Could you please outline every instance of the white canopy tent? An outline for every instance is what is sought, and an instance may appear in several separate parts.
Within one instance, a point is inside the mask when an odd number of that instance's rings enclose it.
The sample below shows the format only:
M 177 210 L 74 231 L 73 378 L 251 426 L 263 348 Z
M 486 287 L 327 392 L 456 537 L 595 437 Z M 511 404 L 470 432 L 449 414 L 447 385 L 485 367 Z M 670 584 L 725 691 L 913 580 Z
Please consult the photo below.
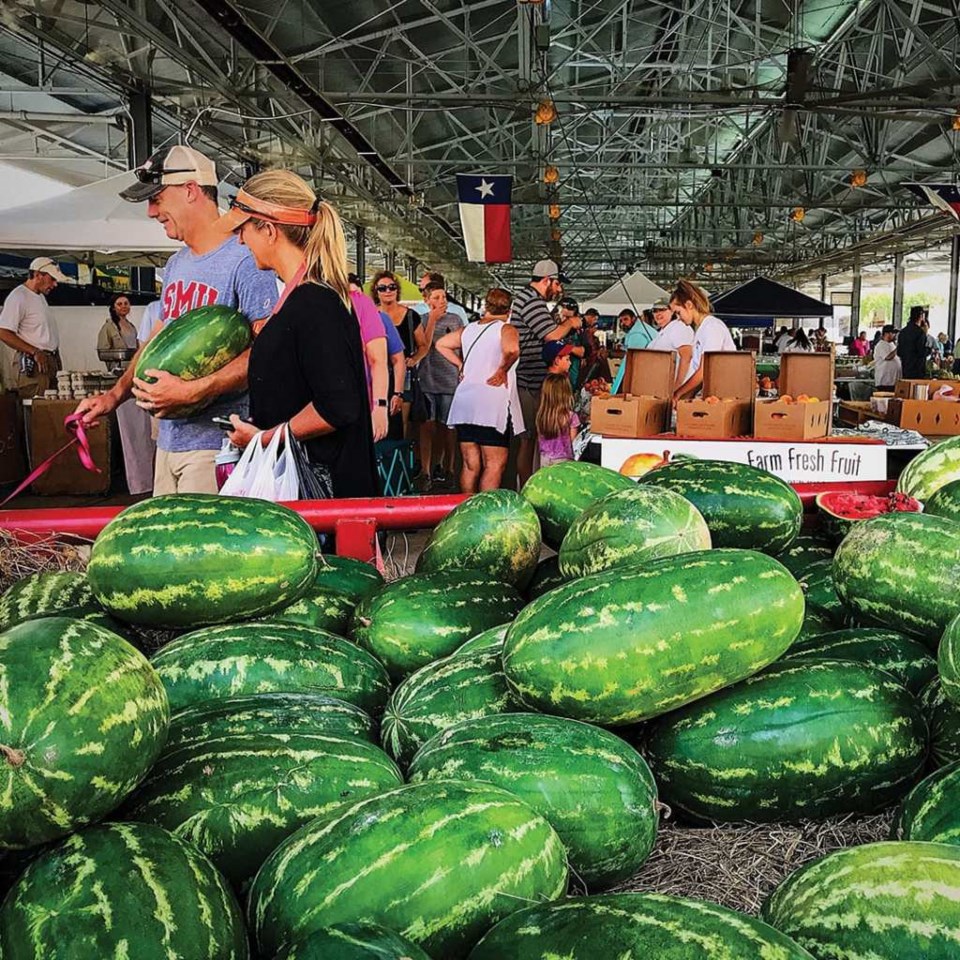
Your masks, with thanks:
M 638 270 L 632 274 L 625 275 L 599 294 L 592 300 L 581 304 L 581 312 L 591 308 L 595 309 L 602 315 L 616 315 L 624 309 L 642 310 L 650 308 L 657 299 L 669 299 L 670 294 L 650 280 Z
M 168 238 L 162 226 L 147 217 L 145 203 L 129 203 L 117 195 L 134 180 L 132 173 L 123 173 L 75 189 L 52 198 L 0 211 L 0 249 L 43 253 L 54 257 L 63 254 L 94 253 L 98 264 L 142 262 L 155 259 L 160 263 L 183 245 Z

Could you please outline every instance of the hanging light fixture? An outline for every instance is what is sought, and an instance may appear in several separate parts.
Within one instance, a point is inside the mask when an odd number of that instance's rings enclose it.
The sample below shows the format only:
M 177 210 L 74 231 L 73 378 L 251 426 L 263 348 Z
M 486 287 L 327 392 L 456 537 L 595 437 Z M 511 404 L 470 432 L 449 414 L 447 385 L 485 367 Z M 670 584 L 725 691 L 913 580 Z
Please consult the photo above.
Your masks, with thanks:
M 544 170 L 543 179 L 546 184 L 556 184 L 559 180 L 559 171 L 557 167 L 553 165 L 547 165 Z
M 559 242 L 562 236 L 561 231 L 555 228 L 551 230 L 550 237 L 551 241 L 555 242 Z
M 952 122 L 952 129 L 955 131 L 960 131 L 960 110 L 958 110 L 953 117 Z
M 761 245 L 764 239 L 764 234 L 758 230 L 754 235 L 752 241 L 753 245 L 757 246 Z
M 558 220 L 561 215 L 561 209 L 559 204 L 554 203 L 549 206 L 548 212 L 550 220 Z
M 854 169 L 851 174 L 849 181 L 850 187 L 854 189 L 862 187 L 867 183 L 868 176 L 866 171 L 862 169 Z
M 535 122 L 539 125 L 548 125 L 554 122 L 557 118 L 558 114 L 554 102 L 550 99 L 544 99 L 538 104 L 535 115 Z
M 709 273 L 714 270 L 714 264 L 711 262 L 706 262 L 704 265 L 704 270 Z
M 795 222 L 799 223 L 803 222 L 805 215 L 805 209 L 801 206 L 797 206 L 790 212 L 790 219 Z

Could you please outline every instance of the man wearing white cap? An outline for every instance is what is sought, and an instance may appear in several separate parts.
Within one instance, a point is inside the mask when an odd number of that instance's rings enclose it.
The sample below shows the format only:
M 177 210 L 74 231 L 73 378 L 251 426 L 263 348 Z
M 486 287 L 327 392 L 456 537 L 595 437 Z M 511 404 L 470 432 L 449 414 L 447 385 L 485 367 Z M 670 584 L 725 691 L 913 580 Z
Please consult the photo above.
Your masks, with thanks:
M 270 315 L 278 296 L 275 273 L 258 269 L 247 247 L 241 245 L 220 225 L 217 198 L 218 178 L 214 162 L 192 148 L 178 145 L 161 149 L 136 170 L 137 182 L 119 194 L 128 202 L 147 202 L 146 214 L 159 222 L 170 238 L 184 241 L 185 247 L 173 255 L 165 267 L 159 320 L 151 335 L 190 310 L 215 303 L 237 308 L 251 322 Z M 238 412 L 245 417 L 248 350 L 213 375 L 188 382 L 168 373 L 146 371 L 157 378 L 153 384 L 134 378 L 136 356 L 111 392 L 81 401 L 77 409 L 89 426 L 133 395 L 138 405 L 159 419 L 154 495 L 177 493 L 216 493 L 215 460 L 224 436 L 211 419 Z M 169 416 L 176 408 L 203 402 L 206 407 L 195 417 L 174 419 Z
M 55 386 L 56 374 L 60 367 L 58 330 L 46 298 L 59 282 L 70 282 L 50 257 L 38 257 L 30 263 L 26 280 L 8 294 L 0 313 L 0 341 L 15 351 L 15 376 L 16 390 L 21 399 L 32 398 Z

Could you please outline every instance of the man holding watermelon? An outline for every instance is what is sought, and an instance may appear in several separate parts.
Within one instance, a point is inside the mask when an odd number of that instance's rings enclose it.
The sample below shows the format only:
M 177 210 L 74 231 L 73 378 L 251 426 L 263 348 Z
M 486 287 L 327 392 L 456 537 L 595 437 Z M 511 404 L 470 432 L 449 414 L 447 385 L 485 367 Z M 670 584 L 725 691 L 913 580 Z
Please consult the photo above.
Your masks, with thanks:
M 170 258 L 164 271 L 164 284 L 161 296 L 161 318 L 150 335 L 154 336 L 166 325 L 195 308 L 216 304 L 235 308 L 251 321 L 269 316 L 279 295 L 275 273 L 258 270 L 249 250 L 222 229 L 217 201 L 218 178 L 214 162 L 193 148 L 177 145 L 160 150 L 135 171 L 138 181 L 119 195 L 128 202 L 147 202 L 147 215 L 162 224 L 169 238 L 182 240 L 185 246 Z M 163 371 L 145 371 L 154 382 L 136 379 L 134 373 L 141 348 L 111 391 L 81 401 L 76 410 L 91 427 L 130 397 L 160 421 L 153 495 L 176 493 L 216 493 L 215 459 L 224 435 L 211 419 L 239 412 L 245 417 L 249 349 L 211 375 L 188 381 Z M 205 407 L 195 416 L 177 417 L 177 410 L 199 404 Z

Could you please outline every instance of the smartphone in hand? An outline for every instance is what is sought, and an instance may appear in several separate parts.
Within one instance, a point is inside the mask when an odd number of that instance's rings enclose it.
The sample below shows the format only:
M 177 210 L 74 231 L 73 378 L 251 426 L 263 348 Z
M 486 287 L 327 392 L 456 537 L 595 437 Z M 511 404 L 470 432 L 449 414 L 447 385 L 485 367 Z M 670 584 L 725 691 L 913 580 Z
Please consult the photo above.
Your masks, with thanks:
M 211 422 L 218 426 L 221 430 L 228 431 L 234 430 L 234 426 L 229 419 L 221 417 L 212 417 Z

